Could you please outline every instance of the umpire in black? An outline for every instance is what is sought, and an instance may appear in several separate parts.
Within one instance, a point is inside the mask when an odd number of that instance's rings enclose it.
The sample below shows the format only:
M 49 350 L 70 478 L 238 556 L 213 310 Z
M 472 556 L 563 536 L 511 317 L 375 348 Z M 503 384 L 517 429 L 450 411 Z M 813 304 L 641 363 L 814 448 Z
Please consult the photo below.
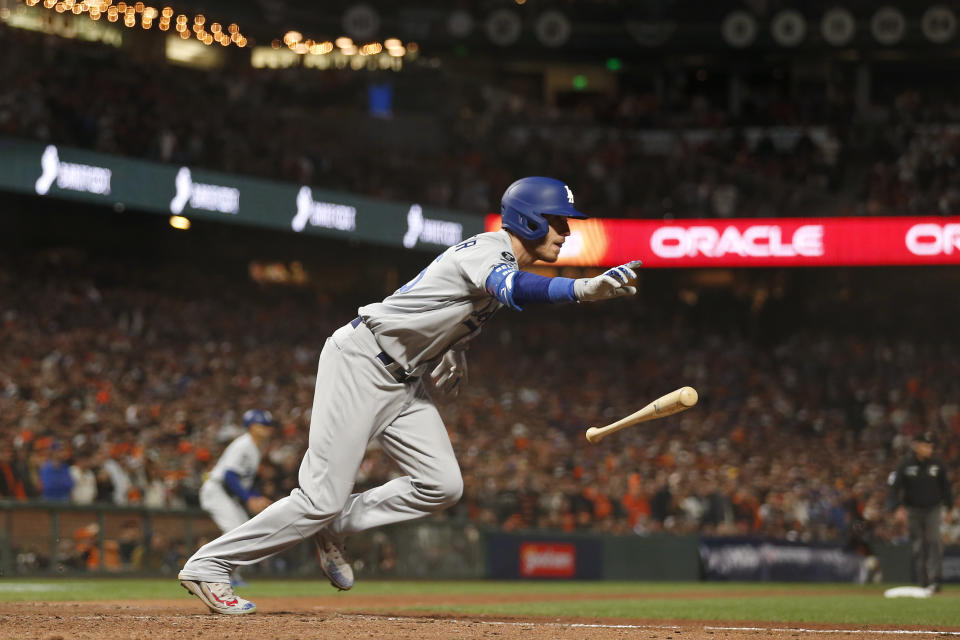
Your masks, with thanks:
M 941 534 L 942 508 L 951 509 L 953 504 L 953 496 L 946 468 L 942 460 L 932 455 L 934 439 L 930 432 L 915 435 L 912 444 L 912 450 L 888 479 L 890 504 L 895 510 L 895 521 L 900 522 L 907 521 L 912 551 L 913 565 L 917 582 L 921 585 L 939 591 L 942 571 L 943 549 Z

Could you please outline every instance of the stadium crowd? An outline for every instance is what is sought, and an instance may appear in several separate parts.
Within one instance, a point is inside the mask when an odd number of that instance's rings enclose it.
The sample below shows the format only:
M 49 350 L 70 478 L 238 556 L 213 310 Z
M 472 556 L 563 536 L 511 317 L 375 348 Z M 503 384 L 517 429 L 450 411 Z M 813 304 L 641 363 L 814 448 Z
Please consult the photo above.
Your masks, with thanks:
M 666 301 L 662 311 L 641 302 L 500 313 L 470 349 L 470 384 L 458 399 L 439 401 L 465 480 L 465 496 L 458 506 L 440 516 L 506 530 L 537 529 L 646 534 L 657 531 L 760 535 L 804 541 L 842 540 L 866 529 L 872 538 L 888 540 L 904 536 L 884 507 L 886 477 L 916 431 L 960 434 L 958 349 L 953 342 L 886 332 L 870 333 L 829 321 L 766 341 L 733 330 L 721 307 L 684 310 L 684 304 Z M 265 290 L 212 275 L 188 278 L 159 273 L 157 267 L 86 260 L 66 251 L 36 255 L 27 269 L 0 268 L 0 498 L 170 508 L 197 505 L 197 489 L 222 450 L 241 430 L 238 417 L 246 408 L 269 407 L 282 424 L 261 465 L 258 486 L 269 498 L 283 496 L 296 486 L 298 466 L 306 444 L 317 357 L 325 335 L 354 316 L 357 299 L 319 299 L 303 292 Z M 583 444 L 584 427 L 634 412 L 638 402 L 687 383 L 700 389 L 698 408 L 669 421 L 622 432 L 591 448 Z M 399 471 L 374 445 L 359 471 L 357 488 L 383 483 Z M 954 469 L 960 460 L 956 439 L 946 440 L 939 452 Z M 953 524 L 945 533 L 950 541 L 960 540 L 960 528 Z M 845 313 L 857 319 L 864 312 L 852 305 Z
M 482 213 L 514 176 L 532 173 L 577 177 L 579 195 L 590 201 L 596 214 L 608 217 L 711 217 L 789 215 L 957 214 L 960 204 L 955 157 L 960 138 L 954 124 L 960 117 L 960 101 L 944 90 L 904 90 L 864 111 L 854 108 L 848 87 L 790 98 L 766 88 L 746 92 L 738 116 L 711 104 L 694 83 L 676 83 L 663 95 L 637 90 L 549 106 L 530 88 L 505 86 L 415 62 L 401 73 L 258 69 L 236 66 L 213 73 L 142 60 L 103 45 L 73 42 L 0 26 L 0 82 L 8 89 L 0 97 L 0 134 L 179 164 L 290 181 Z M 370 83 L 389 83 L 395 88 L 393 119 L 383 120 L 367 115 L 366 98 Z M 270 136 L 253 135 L 269 122 Z M 18 59 L 37 60 L 26 70 Z
M 506 88 L 416 65 L 388 78 L 365 72 L 232 68 L 215 74 L 135 59 L 125 52 L 0 27 L 0 134 L 136 157 L 485 213 L 512 178 L 532 172 L 577 178 L 577 193 L 595 215 L 619 217 L 960 214 L 960 99 L 948 93 L 904 90 L 860 112 L 842 90 L 832 102 L 815 94 L 793 99 L 747 91 L 741 116 L 716 107 L 690 86 L 660 99 L 643 91 L 549 106 L 521 87 Z M 506 530 L 551 529 L 645 535 L 652 532 L 759 535 L 807 541 L 904 538 L 905 531 L 886 516 L 885 479 L 914 432 L 932 430 L 942 435 L 940 454 L 956 469 L 960 448 L 945 436 L 960 435 L 958 345 L 925 334 L 866 333 L 860 323 L 822 322 L 765 340 L 713 321 L 719 309 L 668 301 L 665 312 L 630 303 L 552 311 L 501 312 L 470 350 L 470 383 L 457 400 L 439 399 L 467 486 L 460 505 L 438 516 Z M 92 260 L 69 251 L 30 256 L 26 264 L 0 263 L 0 499 L 173 508 L 198 506 L 197 490 L 222 449 L 241 432 L 239 416 L 248 408 L 269 408 L 282 424 L 261 465 L 258 482 L 263 494 L 276 499 L 293 489 L 307 437 L 317 358 L 324 338 L 382 290 L 361 299 L 265 289 L 215 275 L 158 273 L 153 266 Z M 633 412 L 638 402 L 685 383 L 701 389 L 701 405 L 667 424 L 624 432 L 594 448 L 582 445 L 584 426 Z M 393 83 L 396 103 L 392 120 L 372 119 L 365 111 L 366 90 L 371 81 Z M 382 483 L 398 470 L 374 445 L 356 478 L 359 490 Z M 118 538 L 116 553 L 130 563 L 138 532 L 131 526 Z M 154 556 L 183 556 L 183 542 L 150 540 Z M 845 312 L 859 320 L 890 304 L 886 298 Z M 954 511 L 944 537 L 960 542 L 960 512 Z

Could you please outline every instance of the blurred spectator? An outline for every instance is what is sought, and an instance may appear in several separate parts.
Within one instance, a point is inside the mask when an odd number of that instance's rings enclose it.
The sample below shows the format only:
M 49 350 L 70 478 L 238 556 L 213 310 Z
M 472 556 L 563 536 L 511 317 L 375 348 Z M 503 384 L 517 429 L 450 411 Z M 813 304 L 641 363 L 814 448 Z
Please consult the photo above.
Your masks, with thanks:
M 117 540 L 117 549 L 119 561 L 124 568 L 140 569 L 145 551 L 138 521 L 134 520 L 127 520 L 123 525 Z
M 42 496 L 44 500 L 65 502 L 70 500 L 73 483 L 68 462 L 71 456 L 70 451 L 59 443 L 55 442 L 50 444 L 48 457 L 40 468 L 39 475 L 42 488 Z
M 72 503 L 80 505 L 91 504 L 97 499 L 97 484 L 95 472 L 90 468 L 90 463 L 88 458 L 84 456 L 78 455 L 74 460 L 69 470 L 72 483 L 70 498 Z
M 22 481 L 18 476 L 22 475 L 22 469 L 18 469 L 16 462 L 16 455 L 13 446 L 5 442 L 0 442 L 0 498 L 24 500 L 27 496 Z
M 142 479 L 143 492 L 142 505 L 149 508 L 165 508 L 169 506 L 168 494 L 168 490 L 160 469 L 157 463 L 148 459 L 144 466 Z

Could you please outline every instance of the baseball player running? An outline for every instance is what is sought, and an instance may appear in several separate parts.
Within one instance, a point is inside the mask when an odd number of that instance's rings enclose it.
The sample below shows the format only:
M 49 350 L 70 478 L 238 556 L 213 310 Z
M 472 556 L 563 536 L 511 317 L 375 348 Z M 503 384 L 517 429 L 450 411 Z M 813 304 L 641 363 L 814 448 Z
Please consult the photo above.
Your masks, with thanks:
M 243 415 L 243 424 L 247 432 L 233 440 L 224 451 L 199 491 L 200 504 L 224 534 L 248 521 L 248 514 L 258 514 L 272 501 L 260 495 L 253 485 L 259 465 L 262 451 L 273 432 L 274 423 L 270 412 L 261 410 L 248 410 Z M 231 576 L 231 585 L 236 586 L 244 584 L 238 570 L 234 570 Z
M 467 345 L 496 311 L 506 306 L 519 311 L 531 304 L 597 301 L 635 294 L 636 261 L 614 268 L 592 279 L 547 278 L 521 270 L 537 261 L 555 262 L 570 231 L 567 219 L 587 217 L 575 209 L 573 192 L 562 181 L 541 177 L 526 177 L 511 184 L 501 199 L 503 230 L 479 234 L 447 249 L 406 284 L 382 301 L 359 308 L 359 316 L 331 334 L 320 355 L 308 446 L 299 470 L 299 487 L 245 523 L 203 546 L 188 560 L 179 575 L 180 583 L 217 614 L 247 614 L 256 611 L 256 604 L 234 595 L 228 578 L 237 567 L 257 563 L 307 538 L 315 540 L 322 570 L 334 586 L 342 590 L 353 587 L 353 572 L 343 554 L 343 538 L 366 529 L 422 517 L 455 504 L 462 497 L 462 478 L 447 432 L 422 379 L 428 372 L 439 390 L 455 394 L 467 374 L 465 353 Z M 352 493 L 355 477 L 369 442 L 375 438 L 406 474 L 363 493 Z

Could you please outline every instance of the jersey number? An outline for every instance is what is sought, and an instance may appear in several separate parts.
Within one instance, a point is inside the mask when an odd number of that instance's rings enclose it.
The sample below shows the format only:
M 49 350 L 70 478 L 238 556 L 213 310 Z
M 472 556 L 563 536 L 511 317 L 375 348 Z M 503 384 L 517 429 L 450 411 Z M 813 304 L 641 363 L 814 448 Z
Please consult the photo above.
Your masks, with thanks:
M 402 294 L 407 292 L 415 286 L 424 276 L 427 269 L 426 266 L 419 274 L 407 283 L 395 291 L 395 294 Z
M 408 292 L 423 278 L 430 265 L 428 265 L 416 276 L 406 284 L 399 288 L 394 293 L 394 295 Z M 444 254 L 440 254 L 431 264 L 433 264 L 440 261 Z

